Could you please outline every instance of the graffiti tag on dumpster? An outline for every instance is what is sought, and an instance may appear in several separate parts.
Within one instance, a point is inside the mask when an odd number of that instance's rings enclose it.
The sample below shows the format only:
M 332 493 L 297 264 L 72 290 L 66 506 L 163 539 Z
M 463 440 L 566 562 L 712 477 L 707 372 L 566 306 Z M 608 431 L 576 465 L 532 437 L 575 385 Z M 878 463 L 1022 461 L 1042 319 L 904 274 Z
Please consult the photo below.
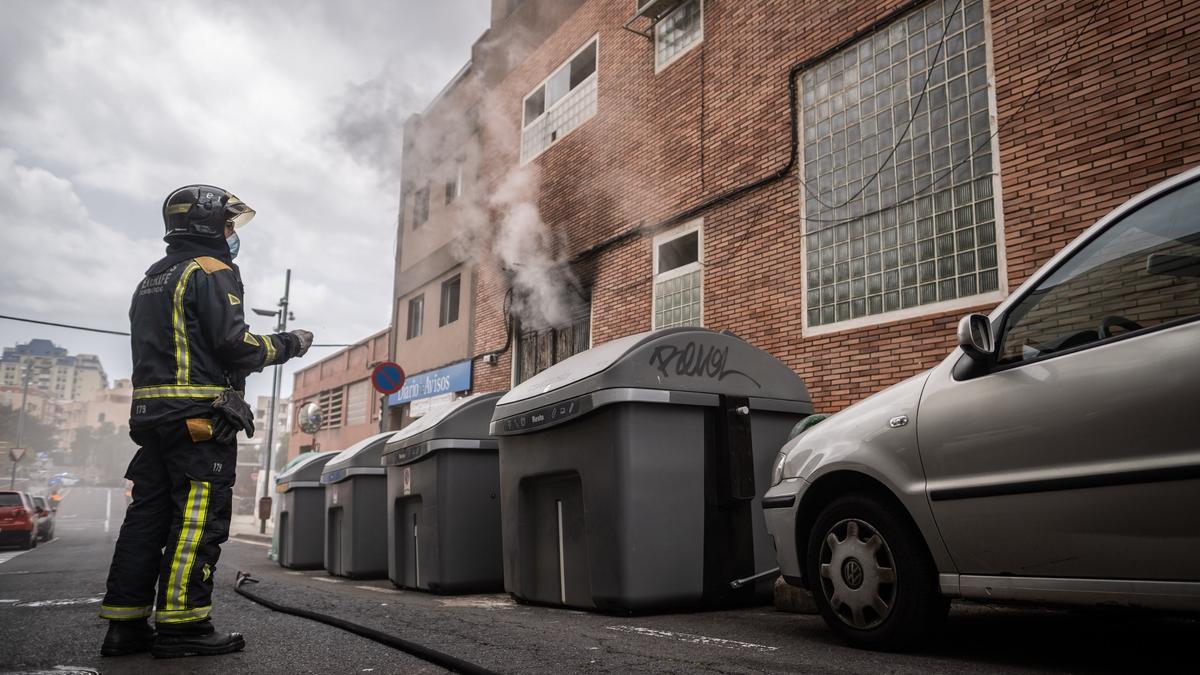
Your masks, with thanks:
M 742 371 L 727 368 L 729 347 L 719 349 L 713 346 L 689 341 L 683 348 L 673 345 L 664 345 L 656 347 L 650 356 L 649 365 L 656 368 L 664 378 L 669 378 L 672 373 L 678 376 L 705 377 L 719 381 L 731 376 L 739 376 L 745 378 L 760 389 L 762 385 Z

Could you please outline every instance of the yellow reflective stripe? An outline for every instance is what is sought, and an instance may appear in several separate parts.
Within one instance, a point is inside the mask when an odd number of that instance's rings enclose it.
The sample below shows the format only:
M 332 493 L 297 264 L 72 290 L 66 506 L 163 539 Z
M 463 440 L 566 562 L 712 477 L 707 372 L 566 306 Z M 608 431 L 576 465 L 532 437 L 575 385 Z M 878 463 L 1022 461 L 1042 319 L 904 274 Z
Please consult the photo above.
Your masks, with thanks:
M 273 339 L 269 336 L 261 336 L 260 338 L 266 348 L 266 355 L 263 364 L 265 366 L 274 362 L 276 354 L 276 350 L 273 344 Z
M 208 501 L 209 484 L 201 481 L 190 481 L 190 487 L 183 515 L 183 522 L 171 564 L 166 595 L 166 609 L 171 610 L 185 609 L 188 576 L 193 565 L 198 541 L 204 525 Z
M 181 610 L 159 610 L 155 618 L 156 623 L 164 624 L 169 623 L 179 623 L 200 620 L 208 618 L 211 612 L 211 605 L 207 606 Z
M 188 280 L 193 272 L 200 269 L 200 265 L 193 260 L 186 266 L 177 283 L 174 294 L 173 321 L 177 370 L 176 379 L 177 383 L 186 385 L 189 381 L 190 360 L 183 299 Z
M 162 398 L 214 398 L 219 396 L 226 388 L 218 385 L 194 385 L 188 386 L 166 385 L 157 385 L 134 388 L 133 399 Z
M 114 606 L 102 604 L 99 616 L 104 619 L 115 620 L 129 620 L 145 618 L 149 617 L 152 611 L 152 607 L 148 605 L 144 606 Z
M 187 585 L 194 567 L 200 540 L 203 534 L 209 502 L 209 483 L 202 481 L 201 502 L 199 508 L 199 518 L 193 529 L 189 552 L 183 572 L 183 579 L 181 604 L 186 607 L 187 593 Z

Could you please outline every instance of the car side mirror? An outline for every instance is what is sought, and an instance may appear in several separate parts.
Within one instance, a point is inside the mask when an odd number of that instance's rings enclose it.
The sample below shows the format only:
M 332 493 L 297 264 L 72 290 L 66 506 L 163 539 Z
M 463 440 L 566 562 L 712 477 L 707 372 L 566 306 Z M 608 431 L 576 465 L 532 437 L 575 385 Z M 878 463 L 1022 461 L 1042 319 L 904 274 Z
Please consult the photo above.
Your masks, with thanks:
M 989 318 L 981 314 L 971 314 L 963 317 L 958 326 L 957 333 L 958 346 L 973 360 L 979 362 L 987 361 L 994 355 L 995 349 L 994 336 Z

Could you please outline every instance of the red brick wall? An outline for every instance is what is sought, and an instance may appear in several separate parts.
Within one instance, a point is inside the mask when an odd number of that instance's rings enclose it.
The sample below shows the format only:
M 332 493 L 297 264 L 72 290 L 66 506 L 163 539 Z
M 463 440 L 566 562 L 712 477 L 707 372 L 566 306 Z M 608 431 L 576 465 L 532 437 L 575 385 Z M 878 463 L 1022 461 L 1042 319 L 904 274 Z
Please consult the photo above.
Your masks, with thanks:
M 532 162 L 542 171 L 542 215 L 565 240 L 567 256 L 641 223 L 652 224 L 703 199 L 783 167 L 788 158 L 787 71 L 791 65 L 820 54 L 903 4 L 899 2 L 705 2 L 704 42 L 655 76 L 652 43 L 620 29 L 632 6 L 628 0 L 589 0 L 487 96 L 516 133 L 522 97 L 592 35 L 599 34 L 599 99 L 597 115 Z M 1009 288 L 1014 288 L 1056 251 L 1114 206 L 1156 182 L 1200 161 L 1200 12 L 1185 10 L 1186 2 L 1109 1 L 1072 48 L 1094 5 L 1073 0 L 1039 3 L 999 0 L 990 3 L 993 65 L 996 79 L 1003 215 Z M 810 337 L 802 331 L 800 187 L 795 169 L 790 177 L 704 214 L 704 314 L 707 327 L 731 330 L 783 360 L 806 379 L 819 410 L 834 411 L 936 363 L 952 348 L 955 323 L 967 310 Z M 593 344 L 651 328 L 651 240 L 642 236 L 607 251 L 576 269 L 593 291 Z M 474 353 L 499 348 L 504 342 L 502 277 L 485 269 L 480 274 Z M 476 390 L 508 388 L 511 370 L 510 353 L 495 366 L 477 364 Z M 493 180 L 516 162 L 515 148 L 493 140 L 487 151 L 486 179 Z M 1026 107 L 1021 103 L 1065 53 L 1065 59 Z

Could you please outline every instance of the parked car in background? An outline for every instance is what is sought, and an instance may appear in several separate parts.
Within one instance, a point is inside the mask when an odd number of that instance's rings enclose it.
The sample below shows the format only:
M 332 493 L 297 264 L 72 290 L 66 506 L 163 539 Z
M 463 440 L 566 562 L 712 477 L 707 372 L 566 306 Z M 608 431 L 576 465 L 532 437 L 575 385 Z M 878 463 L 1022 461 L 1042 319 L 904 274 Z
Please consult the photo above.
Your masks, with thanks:
M 28 493 L 4 489 L 0 494 L 0 545 L 16 545 L 26 550 L 36 547 L 38 538 L 38 520 L 35 506 Z
M 49 541 L 54 538 L 54 533 L 56 518 L 56 513 L 50 506 L 49 501 L 44 496 L 34 496 L 33 499 L 35 509 L 39 518 L 38 525 L 38 532 L 41 541 Z
M 918 644 L 946 617 L 950 598 L 1060 605 L 1097 605 L 1200 611 L 1200 333 L 1200 171 L 1199 167 L 1152 188 L 1113 211 L 1060 252 L 988 316 L 967 315 L 958 326 L 958 348 L 938 366 L 844 410 L 788 441 L 778 458 L 763 506 L 785 580 L 811 589 L 829 627 L 850 643 L 867 648 L 898 649 Z

